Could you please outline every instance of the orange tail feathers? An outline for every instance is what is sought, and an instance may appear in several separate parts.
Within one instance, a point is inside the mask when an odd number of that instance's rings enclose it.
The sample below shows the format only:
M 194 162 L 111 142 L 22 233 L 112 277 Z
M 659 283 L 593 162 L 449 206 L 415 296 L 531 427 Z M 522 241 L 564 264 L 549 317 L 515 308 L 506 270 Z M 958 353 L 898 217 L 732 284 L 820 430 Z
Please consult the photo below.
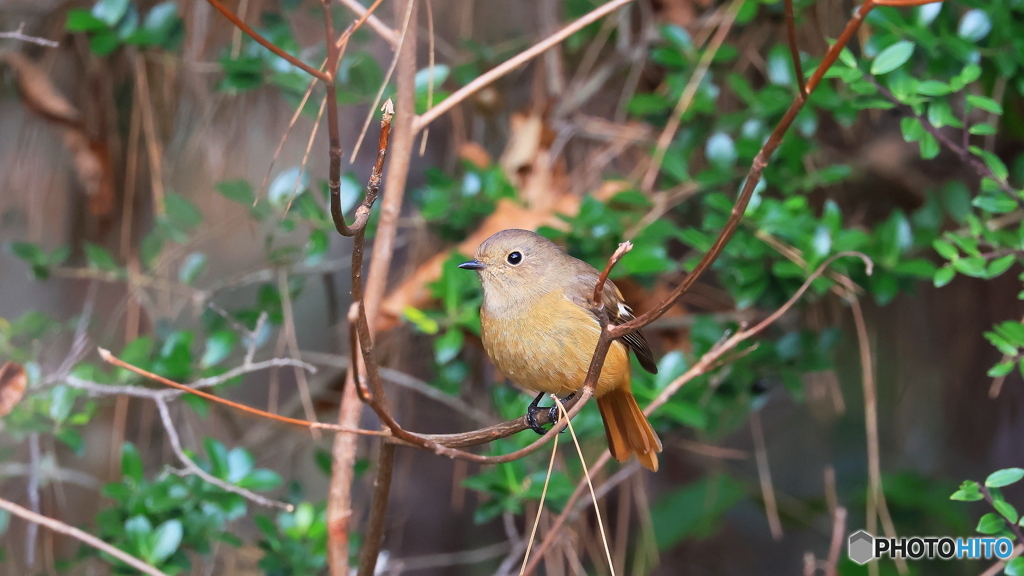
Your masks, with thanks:
M 596 400 L 603 419 L 610 452 L 615 459 L 621 462 L 627 460 L 631 454 L 635 454 L 641 465 L 652 471 L 658 471 L 658 459 L 656 454 L 662 451 L 662 443 L 641 410 L 629 389 L 619 389 L 610 391 Z

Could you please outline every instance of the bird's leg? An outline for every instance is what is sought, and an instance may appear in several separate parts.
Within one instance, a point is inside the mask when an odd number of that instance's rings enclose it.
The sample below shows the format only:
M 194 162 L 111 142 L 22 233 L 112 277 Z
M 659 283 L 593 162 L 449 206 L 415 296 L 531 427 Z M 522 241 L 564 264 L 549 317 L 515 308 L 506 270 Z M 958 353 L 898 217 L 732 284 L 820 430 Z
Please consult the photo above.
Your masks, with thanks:
M 533 431 L 540 435 L 544 435 L 547 431 L 537 422 L 537 414 L 544 409 L 539 407 L 539 402 L 545 397 L 546 393 L 540 392 L 534 399 L 528 407 L 526 414 L 527 423 Z
M 557 423 L 559 419 L 560 411 L 558 405 L 554 405 L 549 408 L 549 419 L 553 425 Z M 575 397 L 576 393 L 574 392 L 568 395 L 560 400 L 559 401 L 563 406 Z M 564 429 L 560 432 L 564 433 L 567 429 Z
M 530 428 L 539 435 L 544 435 L 547 431 L 541 426 L 537 420 L 537 414 L 543 410 L 548 410 L 548 419 L 553 424 L 557 423 L 559 416 L 559 409 L 557 405 L 546 408 L 539 407 L 540 400 L 548 394 L 541 392 L 535 398 L 528 407 L 526 415 L 527 422 Z M 564 405 L 574 397 L 576 393 L 574 392 L 559 401 Z M 565 432 L 564 428 L 561 432 Z

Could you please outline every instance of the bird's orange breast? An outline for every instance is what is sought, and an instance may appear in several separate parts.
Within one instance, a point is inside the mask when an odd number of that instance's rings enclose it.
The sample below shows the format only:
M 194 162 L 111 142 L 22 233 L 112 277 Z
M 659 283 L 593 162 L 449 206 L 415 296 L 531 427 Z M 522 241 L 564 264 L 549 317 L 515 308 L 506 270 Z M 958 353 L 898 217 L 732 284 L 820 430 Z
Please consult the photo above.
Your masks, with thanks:
M 600 325 L 592 315 L 575 303 L 567 299 L 559 290 L 529 301 L 528 306 L 503 308 L 489 311 L 486 305 L 481 309 L 482 341 L 488 354 L 498 369 L 514 382 L 527 389 L 564 396 L 581 389 L 600 334 Z M 616 340 L 609 350 L 595 393 L 599 397 L 611 390 L 625 387 L 628 391 L 630 380 L 630 366 L 627 348 Z

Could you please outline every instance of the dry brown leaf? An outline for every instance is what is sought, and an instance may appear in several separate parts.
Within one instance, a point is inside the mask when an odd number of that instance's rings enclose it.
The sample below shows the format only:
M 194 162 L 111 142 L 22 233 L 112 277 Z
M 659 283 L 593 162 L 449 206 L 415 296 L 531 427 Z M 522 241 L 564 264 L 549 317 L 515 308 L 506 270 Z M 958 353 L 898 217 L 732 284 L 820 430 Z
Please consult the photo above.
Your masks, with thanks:
M 0 367 L 0 417 L 7 415 L 20 401 L 24 394 L 27 384 L 27 374 L 23 367 L 19 364 L 8 361 Z
M 518 191 L 519 196 L 531 209 L 550 210 L 568 191 L 565 162 L 560 159 L 552 158 L 550 148 L 555 134 L 547 125 L 546 119 L 541 112 L 533 111 L 528 114 L 519 113 L 512 116 L 510 124 L 511 132 L 509 141 L 499 160 L 499 164 Z
M 400 322 L 403 310 L 407 307 L 422 308 L 431 302 L 429 284 L 440 277 L 443 265 L 447 260 L 453 250 L 469 255 L 473 255 L 480 243 L 496 232 L 510 228 L 518 228 L 534 230 L 544 225 L 562 228 L 565 224 L 555 214 L 575 215 L 579 207 L 579 197 L 565 195 L 549 210 L 543 210 L 521 207 L 511 200 L 503 199 L 499 201 L 495 211 L 483 221 L 478 229 L 454 249 L 437 254 L 418 268 L 395 289 L 387 295 L 381 305 L 379 323 L 382 330 L 393 328 Z
M 73 163 L 79 180 L 89 198 L 90 212 L 96 216 L 107 216 L 113 208 L 115 192 L 112 167 L 106 146 L 101 142 L 92 141 L 86 134 L 79 110 L 67 100 L 53 84 L 48 75 L 31 60 L 18 53 L 0 53 L 0 63 L 6 63 L 17 72 L 17 83 L 22 100 L 27 108 L 47 120 L 63 128 L 63 142 L 73 156 Z
M 459 147 L 458 154 L 461 159 L 468 161 L 478 168 L 483 169 L 488 168 L 492 163 L 492 159 L 486 150 L 480 144 L 469 141 L 464 143 Z
M 31 60 L 18 53 L 12 52 L 0 53 L 0 62 L 5 62 L 17 72 L 17 84 L 24 104 L 33 111 L 49 120 L 67 126 L 81 128 L 81 114 L 56 88 L 52 83 L 48 75 Z

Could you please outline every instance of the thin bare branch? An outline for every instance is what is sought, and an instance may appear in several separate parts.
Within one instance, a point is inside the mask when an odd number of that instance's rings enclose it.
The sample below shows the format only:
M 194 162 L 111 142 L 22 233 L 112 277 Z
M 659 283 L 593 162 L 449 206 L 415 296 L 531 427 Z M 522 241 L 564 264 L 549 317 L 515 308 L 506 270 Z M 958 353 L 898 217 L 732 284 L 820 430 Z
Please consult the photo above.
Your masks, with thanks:
M 270 499 L 255 493 L 249 490 L 226 482 L 205 471 L 193 460 L 187 455 L 181 445 L 177 431 L 172 419 L 166 402 L 162 399 L 155 399 L 159 414 L 173 452 L 186 468 L 182 470 L 174 470 L 177 475 L 193 475 L 197 476 L 206 482 L 229 492 L 240 495 L 244 498 L 262 506 L 279 508 L 288 511 L 294 510 L 294 506 L 288 503 Z
M 796 37 L 794 12 L 793 7 L 793 0 L 784 0 L 784 11 L 787 29 L 788 42 L 799 92 L 802 98 L 806 98 L 808 94 L 804 79 L 803 70 Z
M 55 532 L 72 537 L 94 548 L 112 556 L 138 570 L 151 576 L 168 576 L 167 574 L 135 557 L 80 529 L 55 519 L 38 514 L 7 500 L 0 498 L 0 508 L 5 510 L 30 522 L 46 527 Z
M 48 47 L 55 48 L 59 46 L 58 42 L 42 38 L 24 34 L 25 23 L 21 22 L 15 31 L 5 32 L 0 32 L 0 39 L 11 39 L 35 44 Z
M 614 11 L 632 2 L 632 0 L 612 0 L 576 20 L 550 36 L 478 77 L 421 115 L 417 116 L 413 124 L 413 131 L 417 133 L 452 108 L 472 95 L 523 64 L 540 55 L 578 31 Z
M 368 9 L 361 4 L 356 0 L 337 0 L 343 5 L 348 8 L 359 16 L 358 24 L 364 21 L 385 40 L 394 47 L 399 42 L 399 34 L 385 24 L 380 19 L 371 13 L 381 1 L 377 1 Z
M 332 74 L 324 73 L 310 66 L 294 56 L 286 52 L 255 31 L 224 6 L 219 0 L 207 0 L 210 4 L 230 21 L 238 28 L 276 55 L 298 68 L 329 85 L 333 83 L 333 79 Z M 327 68 L 333 72 L 337 68 Z
M 593 297 L 593 303 L 602 304 L 602 295 L 605 284 L 610 273 L 613 268 L 621 259 L 625 254 L 632 250 L 633 245 L 630 241 L 626 241 L 619 244 L 616 250 L 606 264 L 595 285 Z

